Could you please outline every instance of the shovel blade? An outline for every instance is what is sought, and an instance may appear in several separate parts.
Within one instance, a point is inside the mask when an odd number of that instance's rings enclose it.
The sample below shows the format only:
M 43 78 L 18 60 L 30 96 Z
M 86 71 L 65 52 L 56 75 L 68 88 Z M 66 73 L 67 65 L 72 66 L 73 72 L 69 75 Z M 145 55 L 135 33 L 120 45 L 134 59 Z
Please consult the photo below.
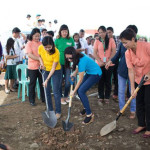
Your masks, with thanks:
M 116 120 L 114 120 L 114 121 L 106 125 L 101 129 L 100 134 L 102 136 L 106 135 L 111 132 L 116 128 Z
M 48 127 L 53 128 L 55 127 L 57 123 L 57 119 L 54 111 L 48 111 L 50 112 L 44 111 L 46 112 L 42 112 L 42 117 L 44 122 Z
M 69 130 L 73 127 L 73 123 L 71 123 L 68 121 L 62 121 L 62 124 L 64 131 L 71 131 Z

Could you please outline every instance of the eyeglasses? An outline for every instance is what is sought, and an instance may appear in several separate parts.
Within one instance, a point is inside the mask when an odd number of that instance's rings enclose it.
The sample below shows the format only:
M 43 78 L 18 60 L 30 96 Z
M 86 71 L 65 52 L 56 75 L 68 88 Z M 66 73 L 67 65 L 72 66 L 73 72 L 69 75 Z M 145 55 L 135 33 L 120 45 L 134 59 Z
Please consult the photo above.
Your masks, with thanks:
M 69 57 L 65 59 L 67 59 L 70 60 L 68 59 L 72 60 L 74 58 L 71 57 Z

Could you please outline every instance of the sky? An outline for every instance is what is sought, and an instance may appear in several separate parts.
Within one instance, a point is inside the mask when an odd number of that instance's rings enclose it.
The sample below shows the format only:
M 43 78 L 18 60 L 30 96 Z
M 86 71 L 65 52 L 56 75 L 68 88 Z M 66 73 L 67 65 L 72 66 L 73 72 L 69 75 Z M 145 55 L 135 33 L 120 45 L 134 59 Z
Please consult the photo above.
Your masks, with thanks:
M 59 26 L 63 24 L 67 24 L 72 35 L 75 32 L 79 32 L 80 29 L 98 29 L 99 26 L 104 25 L 105 27 L 112 26 L 114 29 L 114 35 L 118 35 L 130 24 L 135 24 L 138 28 L 138 34 L 150 37 L 150 29 L 149 31 L 150 23 L 149 18 L 150 10 L 149 8 L 150 4 L 150 0 L 92 0 L 44 0 L 40 1 L 36 0 L 5 0 L 1 2 L 0 16 L 1 22 L 0 33 L 10 31 L 17 26 L 23 30 L 26 22 L 26 15 L 29 13 L 34 21 L 36 14 L 41 14 L 42 18 L 46 19 L 47 22 L 56 19 L 58 20 Z

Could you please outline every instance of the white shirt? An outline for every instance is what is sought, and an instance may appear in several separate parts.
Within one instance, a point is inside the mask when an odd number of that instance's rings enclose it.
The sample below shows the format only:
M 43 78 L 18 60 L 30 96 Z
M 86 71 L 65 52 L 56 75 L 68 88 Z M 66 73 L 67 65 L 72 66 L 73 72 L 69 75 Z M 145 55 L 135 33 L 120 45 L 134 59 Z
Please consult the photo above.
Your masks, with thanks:
M 16 63 L 15 59 L 7 59 L 7 65 L 16 65 Z M 11 47 L 9 54 L 10 55 L 12 56 L 15 55 L 14 51 Z M 7 53 L 6 47 L 4 50 L 4 56 L 5 56 L 9 55 Z
M 14 44 L 15 54 L 19 56 L 20 57 L 15 58 L 16 62 L 22 61 L 20 59 L 21 49 L 22 45 L 19 39 L 17 38 L 16 40 L 13 36 L 12 38 L 14 39 L 15 43 Z
M 86 40 L 83 38 L 78 39 L 81 41 L 79 42 L 82 42 L 84 46 L 84 49 L 88 49 L 88 45 Z M 84 51 L 83 53 L 85 53 Z
M 81 41 L 80 40 L 81 48 L 79 49 L 86 49 L 84 47 L 84 43 Z M 75 41 L 75 49 L 77 49 L 78 45 L 77 41 L 76 43 Z

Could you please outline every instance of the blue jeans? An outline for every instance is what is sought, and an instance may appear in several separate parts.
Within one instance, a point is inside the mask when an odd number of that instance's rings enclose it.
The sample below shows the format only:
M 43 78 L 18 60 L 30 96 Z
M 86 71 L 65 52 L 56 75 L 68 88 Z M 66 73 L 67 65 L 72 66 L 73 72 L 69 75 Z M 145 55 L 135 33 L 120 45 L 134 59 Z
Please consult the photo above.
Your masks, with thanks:
M 63 76 L 65 78 L 65 82 L 64 93 L 64 97 L 68 97 L 68 96 L 70 89 L 70 84 L 69 77 L 70 79 L 71 70 L 67 68 L 67 70 L 64 65 L 61 65 L 61 82 L 60 80 L 61 84 L 62 85 L 62 84 L 63 80 Z M 61 87 L 60 86 L 61 97 L 62 95 L 62 86 Z
M 118 91 L 119 105 L 120 110 L 124 107 L 125 103 L 125 93 L 127 81 L 129 82 L 129 90 L 131 93 L 131 88 L 129 80 L 122 77 L 118 74 Z M 131 102 L 130 106 L 130 110 L 131 112 L 135 112 L 136 110 L 136 99 L 133 99 Z
M 46 90 L 46 94 L 48 103 L 48 107 L 50 111 L 53 111 L 53 107 L 51 95 L 51 84 L 52 84 L 54 96 L 55 104 L 55 112 L 61 114 L 61 96 L 60 91 L 61 81 L 60 83 L 61 79 L 60 81 L 61 77 L 61 70 L 55 70 L 54 74 L 52 76 L 48 82 L 47 85 Z M 44 80 L 46 80 L 49 74 L 49 71 L 45 71 L 44 76 Z M 52 78 L 52 83 L 51 81 Z
M 79 97 L 83 105 L 86 110 L 86 114 L 89 115 L 91 114 L 91 111 L 89 103 L 88 98 L 86 95 L 86 92 L 95 84 L 100 80 L 101 76 L 97 75 L 94 75 L 86 74 L 84 77 L 82 82 L 80 86 L 77 91 Z

